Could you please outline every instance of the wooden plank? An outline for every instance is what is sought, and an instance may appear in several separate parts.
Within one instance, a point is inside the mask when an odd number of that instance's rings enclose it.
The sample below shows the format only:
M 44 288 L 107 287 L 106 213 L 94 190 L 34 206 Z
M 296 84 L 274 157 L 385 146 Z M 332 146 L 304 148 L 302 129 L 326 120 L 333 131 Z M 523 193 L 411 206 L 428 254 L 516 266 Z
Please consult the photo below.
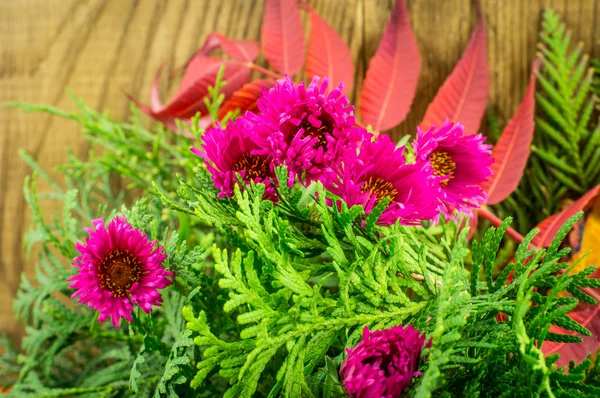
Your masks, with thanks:
M 236 38 L 259 39 L 264 0 L 80 0 L 30 0 L 24 1 L 0 2 L 0 101 L 27 101 L 50 104 L 67 109 L 75 108 L 63 90 L 67 87 L 94 108 L 109 111 L 115 119 L 124 120 L 129 115 L 129 105 L 121 90 L 145 101 L 149 97 L 150 83 L 157 68 L 166 61 L 171 67 L 184 63 L 211 30 Z M 78 156 L 85 157 L 90 148 L 82 139 L 78 126 L 70 122 L 37 114 L 26 114 L 13 110 L 0 110 L 0 250 L 0 330 L 16 338 L 22 333 L 13 317 L 10 304 L 18 286 L 20 272 L 32 273 L 34 259 L 26 259 L 22 247 L 22 235 L 27 230 L 31 217 L 22 197 L 23 178 L 30 172 L 17 155 L 18 147 L 27 150 L 48 170 L 64 161 L 65 147 L 71 147 Z M 600 0 L 534 0 L 528 1 L 480 0 L 486 26 L 491 73 L 490 106 L 499 113 L 501 124 L 510 118 L 525 91 L 531 61 L 534 57 L 542 7 L 551 6 L 560 13 L 570 26 L 574 42 L 583 41 L 586 50 L 596 57 L 600 57 Z M 476 20 L 476 10 L 471 0 L 406 0 L 423 62 L 417 96 L 412 110 L 403 124 L 392 132 L 394 137 L 413 132 L 423 115 L 427 106 L 464 51 Z M 355 104 L 368 63 L 377 48 L 394 0 L 308 0 L 349 44 L 356 65 L 355 88 L 350 94 Z M 178 82 L 165 76 L 160 87 L 166 92 L 173 92 Z M 52 214 L 54 204 L 44 203 L 45 213 Z M 260 56 L 258 62 L 265 66 L 264 57 Z

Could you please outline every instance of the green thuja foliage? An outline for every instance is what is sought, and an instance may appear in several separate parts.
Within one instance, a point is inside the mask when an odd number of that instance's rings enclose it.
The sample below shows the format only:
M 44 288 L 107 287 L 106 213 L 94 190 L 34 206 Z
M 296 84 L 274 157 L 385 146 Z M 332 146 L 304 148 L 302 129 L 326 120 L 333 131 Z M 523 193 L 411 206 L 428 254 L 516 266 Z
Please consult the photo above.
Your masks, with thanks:
M 424 350 L 421 360 L 422 378 L 415 379 L 408 396 L 534 396 L 538 395 L 593 396 L 598 391 L 581 376 L 564 376 L 565 369 L 557 369 L 550 358 L 547 363 L 540 348 L 544 341 L 573 342 L 582 341 L 579 336 L 549 333 L 552 324 L 588 336 L 590 332 L 566 315 L 580 300 L 595 301 L 579 288 L 600 287 L 598 280 L 586 278 L 595 267 L 573 274 L 566 271 L 568 264 L 560 261 L 569 251 L 558 247 L 577 217 L 565 224 L 548 250 L 528 249 L 535 231 L 519 246 L 515 260 L 499 275 L 494 275 L 494 264 L 510 220 L 488 231 L 470 252 L 466 242 L 467 230 L 458 231 L 453 222 L 427 227 L 377 227 L 372 216 L 365 216 L 362 207 L 327 206 L 328 194 L 317 184 L 316 194 L 303 201 L 301 189 L 281 187 L 278 206 L 262 199 L 265 187 L 256 184 L 236 189 L 233 199 L 215 200 L 211 188 L 200 184 L 208 179 L 202 168 L 194 185 L 183 184 L 178 203 L 162 198 L 169 207 L 195 215 L 217 226 L 219 233 L 234 237 L 225 245 L 214 245 L 211 258 L 215 283 L 226 298 L 221 316 L 233 321 L 224 327 L 221 319 L 188 305 L 182 310 L 200 356 L 191 386 L 207 396 L 244 397 L 256 396 L 331 397 L 343 393 L 337 370 L 345 357 L 345 350 L 359 343 L 365 325 L 374 330 L 409 324 L 426 333 L 432 345 Z M 565 291 L 578 298 L 564 298 Z M 539 293 L 540 288 L 550 292 L 544 296 Z M 287 175 L 284 169 L 277 170 L 278 175 Z M 464 265 L 470 253 L 471 266 Z

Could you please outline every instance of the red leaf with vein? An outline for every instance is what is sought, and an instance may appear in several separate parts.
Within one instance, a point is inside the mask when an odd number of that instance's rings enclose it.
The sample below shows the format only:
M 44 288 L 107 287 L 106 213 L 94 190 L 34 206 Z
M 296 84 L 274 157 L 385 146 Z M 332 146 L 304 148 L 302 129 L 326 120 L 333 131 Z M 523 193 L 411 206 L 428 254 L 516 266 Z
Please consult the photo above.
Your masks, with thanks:
M 534 128 L 535 90 L 535 74 L 539 67 L 539 60 L 534 60 L 529 84 L 525 96 L 512 119 L 503 131 L 497 143 L 494 147 L 492 155 L 494 159 L 491 169 L 493 173 L 490 179 L 482 185 L 488 196 L 488 204 L 492 205 L 501 202 L 516 189 L 522 177 L 530 152 L 530 147 L 533 137 Z
M 343 91 L 348 92 L 352 86 L 354 70 L 351 54 L 349 47 L 333 28 L 323 19 L 309 5 L 306 7 L 310 13 L 311 23 L 310 41 L 307 54 L 306 73 L 311 79 L 313 75 L 330 78 L 330 88 L 339 86 L 340 81 L 344 83 Z
M 387 130 L 396 126 L 402 122 L 409 111 L 415 95 L 420 69 L 420 59 L 416 42 L 411 27 L 406 5 L 404 0 L 397 0 L 375 56 L 371 59 L 360 98 L 360 110 L 363 123 L 372 125 L 375 131 Z
M 566 208 L 542 221 L 537 227 L 540 231 L 533 240 L 533 243 L 542 247 L 548 247 L 551 243 L 554 237 L 562 225 L 572 216 L 579 211 L 585 209 L 589 202 L 597 196 L 600 189 L 600 185 L 597 185 L 589 191 L 578 200 Z
M 259 46 L 256 41 L 248 40 L 232 40 L 218 33 L 209 33 L 203 45 L 183 67 L 175 68 L 175 72 L 185 68 L 185 72 L 178 91 L 167 106 L 163 105 L 160 96 L 158 81 L 164 65 L 159 68 L 154 78 L 151 90 L 150 107 L 143 104 L 127 95 L 131 100 L 135 102 L 139 109 L 165 124 L 170 129 L 176 131 L 175 124 L 175 119 L 186 120 L 191 118 L 198 112 L 205 115 L 207 111 L 204 99 L 208 96 L 208 86 L 214 86 L 219 68 L 225 64 L 223 79 L 227 82 L 221 90 L 226 99 L 250 79 L 250 68 L 246 65 L 239 62 L 251 62 L 258 56 Z M 220 47 L 235 61 L 228 62 L 221 59 L 207 56 L 207 54 Z M 203 116 L 203 124 L 207 123 Z
M 266 0 L 262 31 L 262 48 L 266 58 L 274 69 L 280 73 L 284 74 L 293 75 L 301 70 L 304 61 L 305 43 L 299 11 L 295 0 Z
M 174 119 L 188 120 L 199 112 L 205 116 L 208 111 L 203 99 L 207 98 L 209 86 L 214 86 L 220 65 L 225 65 L 223 79 L 227 82 L 220 90 L 227 99 L 250 79 L 250 68 L 237 62 L 226 62 L 220 59 L 203 56 L 193 58 L 188 66 L 179 90 L 166 106 L 162 104 L 158 89 L 158 81 L 162 67 L 158 70 L 154 80 L 151 92 L 151 108 L 128 96 L 137 105 L 140 110 L 166 125 L 170 130 L 177 131 Z
M 177 93 L 168 105 L 159 110 L 155 110 L 154 113 L 159 116 L 168 116 L 182 118 L 188 118 L 194 116 L 197 112 L 206 113 L 207 109 L 204 100 L 208 94 L 208 87 L 214 85 L 218 71 L 220 65 L 215 65 L 214 69 L 200 76 L 187 87 Z M 236 63 L 226 62 L 223 78 L 227 83 L 221 88 L 221 92 L 227 98 L 236 90 L 249 80 L 250 74 L 250 69 L 243 65 Z
M 478 23 L 472 35 L 468 45 L 461 59 L 438 92 L 432 103 L 428 107 L 423 120 L 420 125 L 425 130 L 434 125 L 440 127 L 447 119 L 452 122 L 459 122 L 465 126 L 465 134 L 477 134 L 487 104 L 489 88 L 489 77 L 488 62 L 486 50 L 486 37 L 483 19 L 480 13 Z
M 259 52 L 259 45 L 257 41 L 251 40 L 236 40 L 230 39 L 223 35 L 215 32 L 208 34 L 203 45 L 194 55 L 194 57 L 206 55 L 215 49 L 221 47 L 225 54 L 238 61 L 244 61 L 251 62 L 255 60 Z
M 257 101 L 262 94 L 261 91 L 261 86 L 268 90 L 276 84 L 275 80 L 269 79 L 263 79 L 261 80 L 257 80 L 246 84 L 232 94 L 231 98 L 222 105 L 219 111 L 218 118 L 221 119 L 225 117 L 228 112 L 238 109 L 242 112 L 246 111 L 255 112 L 257 111 Z
M 195 56 L 188 64 L 186 68 L 177 93 L 182 93 L 194 85 L 194 83 L 206 75 L 218 72 L 220 66 L 226 62 L 222 59 L 208 56 Z

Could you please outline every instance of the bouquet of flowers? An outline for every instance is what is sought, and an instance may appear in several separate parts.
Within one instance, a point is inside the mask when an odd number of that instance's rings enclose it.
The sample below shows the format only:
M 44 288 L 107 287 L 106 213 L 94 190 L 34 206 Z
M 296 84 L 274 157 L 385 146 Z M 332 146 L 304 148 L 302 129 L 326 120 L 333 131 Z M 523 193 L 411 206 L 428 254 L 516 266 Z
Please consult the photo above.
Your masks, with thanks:
M 326 397 L 599 396 L 597 294 L 596 267 L 583 257 L 598 216 L 593 204 L 599 188 L 600 128 L 589 128 L 596 101 L 592 70 L 586 75 L 587 60 L 577 49 L 570 54 L 564 28 L 551 10 L 546 11 L 541 59 L 533 62 L 531 81 L 522 103 L 502 133 L 489 113 L 490 145 L 478 130 L 487 105 L 488 83 L 485 31 L 481 16 L 464 55 L 428 109 L 415 135 L 395 141 L 383 132 L 401 123 L 410 109 L 421 65 L 404 0 L 397 0 L 376 55 L 370 63 L 360 97 L 360 120 L 345 93 L 354 76 L 349 47 L 310 6 L 290 0 L 267 0 L 261 47 L 273 70 L 255 64 L 259 43 L 212 34 L 185 66 L 180 89 L 166 106 L 161 102 L 156 76 L 150 106 L 136 101 L 131 122 L 121 123 L 95 112 L 76 99 L 79 110 L 71 114 L 48 106 L 19 104 L 22 109 L 48 112 L 80 123 L 90 141 L 105 150 L 84 162 L 71 155 L 61 169 L 66 183 L 55 182 L 29 155 L 21 154 L 35 172 L 25 183 L 25 197 L 33 212 L 33 226 L 26 238 L 29 251 L 38 247 L 39 267 L 33 283 L 24 276 L 13 309 L 28 327 L 20 350 L 4 339 L 5 353 L 0 359 L 0 379 L 12 396 Z M 304 64 L 305 49 L 300 13 L 309 12 L 312 32 L 306 59 L 307 82 L 292 80 Z M 41 214 L 39 199 L 59 200 L 63 211 L 49 223 Z M 151 131 L 142 126 L 140 110 L 161 122 Z M 543 111 L 534 123 L 536 75 L 543 89 L 536 94 Z M 51 194 L 37 194 L 36 181 L 41 178 L 51 186 Z M 252 69 L 265 77 L 249 82 Z M 228 59 L 208 55 L 219 48 Z M 114 185 L 115 174 L 129 185 Z M 510 228 L 512 214 L 517 218 L 517 229 Z

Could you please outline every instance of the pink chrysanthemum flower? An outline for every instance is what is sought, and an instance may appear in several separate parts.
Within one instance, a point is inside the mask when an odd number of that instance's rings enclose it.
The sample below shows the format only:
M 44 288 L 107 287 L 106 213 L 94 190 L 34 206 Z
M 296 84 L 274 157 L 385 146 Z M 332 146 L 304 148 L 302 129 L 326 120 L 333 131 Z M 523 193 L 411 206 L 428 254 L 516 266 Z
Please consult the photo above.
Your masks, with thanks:
M 410 324 L 408 327 L 396 326 L 388 329 L 371 332 L 368 327 L 364 328 L 362 341 L 352 349 L 347 349 L 347 357 L 339 370 L 346 390 L 351 398 L 370 398 L 375 397 L 396 398 L 401 396 L 403 390 L 409 386 L 413 377 L 423 375 L 417 370 L 420 356 L 426 337 Z
M 437 207 L 438 197 L 436 182 L 431 177 L 433 170 L 429 164 L 424 162 L 410 165 L 405 163 L 403 153 L 404 147 L 396 148 L 396 144 L 386 135 L 380 135 L 373 141 L 369 137 L 362 143 L 358 157 L 355 153 L 348 153 L 341 163 L 323 175 L 321 179 L 326 189 L 340 198 L 350 207 L 356 205 L 362 205 L 367 215 L 383 198 L 389 198 L 391 201 L 378 220 L 377 225 L 390 225 L 399 219 L 401 224 L 410 225 L 418 224 L 424 220 L 430 220 L 438 215 Z
M 160 306 L 162 302 L 161 294 L 157 291 L 173 283 L 170 279 L 173 275 L 161 265 L 167 256 L 163 252 L 163 247 L 154 248 L 158 242 L 150 242 L 144 233 L 127 223 L 126 219 L 123 215 L 112 220 L 106 229 L 103 218 L 93 219 L 94 228 L 85 228 L 89 235 L 84 244 L 76 243 L 76 248 L 82 254 L 73 260 L 73 266 L 79 268 L 78 274 L 69 278 L 71 288 L 77 289 L 72 298 L 79 297 L 78 301 L 100 312 L 98 318 L 101 323 L 109 316 L 115 327 L 119 328 L 121 317 L 131 322 L 133 305 L 139 305 L 144 312 L 149 313 L 153 306 Z
M 440 211 L 448 218 L 453 218 L 454 209 L 467 215 L 472 216 L 471 209 L 478 207 L 488 199 L 485 192 L 480 186 L 491 174 L 490 166 L 493 162 L 491 155 L 491 146 L 484 144 L 485 138 L 481 134 L 473 135 L 463 135 L 463 126 L 458 123 L 446 123 L 437 131 L 433 125 L 426 133 L 418 129 L 418 137 L 414 144 L 415 154 L 418 160 L 429 162 L 434 170 L 434 178 L 438 180 L 440 195 Z
M 266 188 L 263 198 L 276 201 L 276 180 L 273 161 L 272 157 L 266 154 L 257 154 L 258 146 L 252 139 L 252 126 L 242 117 L 228 123 L 225 129 L 218 126 L 207 130 L 202 138 L 204 142 L 202 149 L 192 148 L 191 151 L 205 160 L 207 168 L 212 176 L 215 187 L 220 190 L 218 197 L 233 197 L 235 184 L 239 182 L 237 174 L 247 183 L 251 181 L 264 184 Z
M 319 77 L 315 76 L 308 88 L 301 82 L 297 87 L 289 76 L 285 79 L 279 80 L 275 86 L 268 91 L 262 90 L 262 96 L 258 101 L 259 114 L 250 114 L 246 116 L 254 123 L 255 139 L 262 149 L 259 153 L 270 154 L 278 165 L 285 164 L 290 172 L 288 184 L 292 185 L 297 176 L 303 184 L 316 180 L 326 168 L 338 162 L 345 152 L 355 150 L 358 142 L 362 139 L 362 130 L 354 127 L 355 119 L 353 112 L 353 106 L 349 105 L 348 99 L 342 92 L 343 84 L 326 94 L 328 82 L 326 77 L 319 87 Z

